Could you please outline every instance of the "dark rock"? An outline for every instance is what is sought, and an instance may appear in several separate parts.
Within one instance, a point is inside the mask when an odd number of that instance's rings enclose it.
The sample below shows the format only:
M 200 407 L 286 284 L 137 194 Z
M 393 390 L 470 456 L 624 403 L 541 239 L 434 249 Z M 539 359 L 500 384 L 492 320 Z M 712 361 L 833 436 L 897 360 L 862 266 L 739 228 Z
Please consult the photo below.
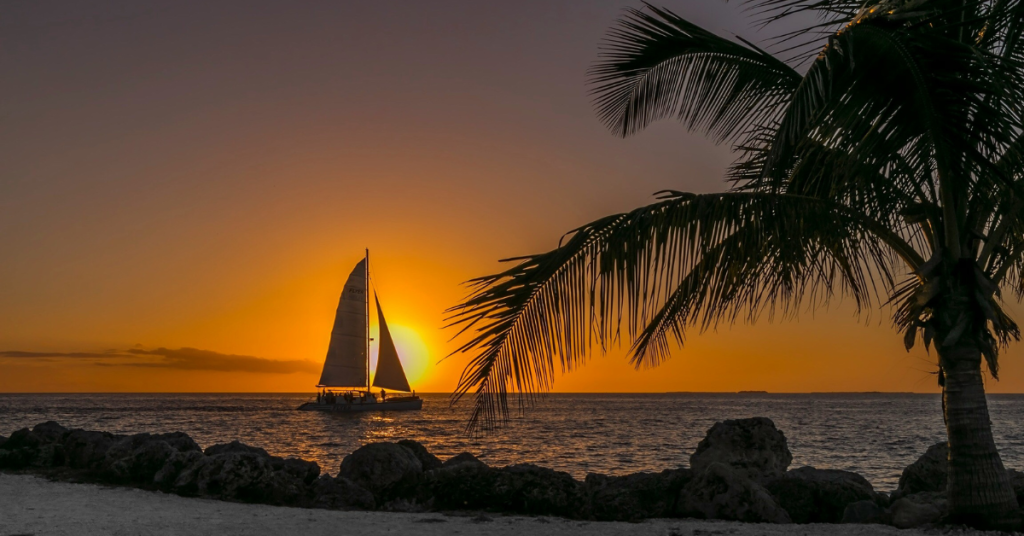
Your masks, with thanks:
M 486 465 L 471 453 L 467 452 L 463 452 L 443 462 L 442 467 L 449 468 L 461 464 L 467 463 L 471 464 Z
M 399 445 L 411 451 L 421 463 L 423 472 L 439 468 L 442 466 L 441 460 L 436 456 L 431 453 L 420 443 L 416 441 L 407 439 L 397 441 Z
M 123 438 L 109 433 L 73 429 L 64 436 L 63 444 L 68 466 L 77 469 L 100 469 L 110 448 Z
M 150 485 L 156 483 L 155 476 L 160 475 L 160 485 L 168 485 L 182 468 L 202 455 L 202 451 L 198 444 L 187 435 L 181 432 L 158 434 L 141 433 L 122 438 L 107 450 L 102 465 L 102 473 L 105 478 L 118 483 L 133 483 L 141 485 Z
M 27 428 L 22 428 L 12 433 L 11 435 L 1 448 L 4 450 L 31 449 L 37 449 L 42 443 L 39 437 Z
M 947 486 L 948 458 L 948 445 L 945 441 L 931 446 L 921 457 L 905 469 L 900 477 L 897 489 L 892 495 L 894 500 L 907 495 L 922 492 L 944 492 Z
M 51 421 L 35 426 L 32 430 L 25 428 L 15 431 L 0 448 L 0 468 L 17 469 L 28 467 L 51 467 L 60 466 L 65 463 L 65 454 L 62 444 L 56 443 L 66 430 L 57 423 Z
M 873 500 L 862 500 L 848 504 L 844 510 L 840 523 L 849 524 L 891 524 L 891 515 L 881 507 Z
M 1024 473 L 1013 469 L 1007 469 L 1009 477 L 1017 498 L 1018 504 L 1021 508 L 1024 508 Z
M 784 475 L 792 459 L 784 434 L 778 430 L 770 419 L 762 417 L 744 419 L 728 420 L 715 424 L 700 442 L 690 460 L 690 466 L 698 475 L 713 463 L 722 463 L 728 465 L 750 479 L 761 481 Z
M 198 451 L 187 451 L 171 455 L 164 464 L 153 476 L 152 483 L 160 489 L 168 490 L 172 488 L 180 474 L 187 468 L 204 458 L 203 453 Z
M 318 508 L 349 510 L 365 510 L 374 509 L 375 501 L 373 494 L 344 477 L 334 478 L 329 475 L 322 475 L 313 483 L 311 492 L 312 496 L 311 507 Z
M 227 443 L 223 444 L 217 444 L 207 448 L 203 453 L 208 456 L 213 456 L 221 454 L 234 453 L 249 453 L 265 457 L 270 457 L 269 453 L 263 448 L 247 445 L 237 440 Z
M 33 434 L 39 439 L 41 444 L 47 444 L 60 442 L 63 437 L 69 430 L 54 421 L 48 421 L 36 425 L 32 430 Z
M 681 516 L 708 519 L 715 519 L 756 522 L 787 523 L 791 522 L 789 515 L 766 489 L 746 476 L 742 471 L 725 464 L 716 462 L 707 466 L 690 481 L 684 487 L 680 494 L 677 510 Z
M 416 503 L 437 510 L 479 510 L 536 515 L 558 515 L 568 517 L 580 517 L 584 511 L 585 502 L 580 485 L 569 474 L 528 464 L 514 465 L 499 469 L 491 468 L 482 463 L 469 461 L 423 473 L 417 488 Z
M 946 510 L 946 501 L 944 493 L 936 492 L 920 492 L 905 496 L 895 501 L 891 507 L 892 519 L 892 524 L 898 528 L 903 529 L 938 523 Z
M 583 493 L 587 501 L 587 517 L 602 521 L 636 521 L 641 519 L 670 517 L 675 513 L 677 501 L 682 488 L 694 477 L 690 469 L 665 470 L 660 473 L 641 473 L 618 477 L 595 474 L 588 474 L 583 485 Z
M 7 440 L 7 437 L 0 435 L 0 449 L 2 449 Z
M 412 451 L 395 443 L 374 443 L 361 447 L 343 459 L 338 476 L 343 477 L 372 492 L 380 504 L 395 497 L 403 495 L 415 485 L 417 477 L 422 473 L 422 464 Z
M 489 467 L 482 463 L 471 462 L 449 465 L 449 459 L 442 468 L 423 473 L 417 492 L 417 499 L 421 504 L 432 505 L 435 510 L 481 510 L 495 507 L 495 487 L 498 477 L 498 470 Z
M 545 468 L 530 464 L 518 464 L 499 469 L 494 489 L 496 504 L 511 512 L 534 515 L 556 515 L 568 517 L 578 517 L 583 505 L 583 499 L 578 482 L 567 473 Z
M 847 505 L 859 501 L 875 501 L 877 496 L 870 483 L 863 477 L 855 473 L 830 469 L 818 469 L 811 467 L 803 467 L 786 472 L 784 476 L 766 482 L 765 487 L 787 512 L 794 523 L 836 523 L 841 521 Z
M 228 444 L 216 445 L 207 449 L 207 455 L 196 458 L 180 471 L 172 486 L 174 491 L 184 495 L 196 495 L 214 498 L 239 500 L 249 502 L 283 505 L 307 505 L 311 500 L 310 484 L 315 482 L 320 470 L 317 463 L 270 456 L 265 450 L 245 445 L 236 441 Z
M 302 481 L 306 484 L 311 484 L 319 478 L 321 471 L 318 463 L 296 458 L 289 458 L 271 457 L 271 464 L 274 469 L 290 475 Z

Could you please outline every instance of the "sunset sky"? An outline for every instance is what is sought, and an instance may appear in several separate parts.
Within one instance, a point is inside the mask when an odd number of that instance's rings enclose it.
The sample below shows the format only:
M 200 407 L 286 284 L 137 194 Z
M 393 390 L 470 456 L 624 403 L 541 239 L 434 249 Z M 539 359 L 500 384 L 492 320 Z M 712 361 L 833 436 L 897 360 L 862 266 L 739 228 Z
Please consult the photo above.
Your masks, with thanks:
M 667 121 L 629 139 L 615 138 L 597 121 L 587 93 L 586 70 L 597 58 L 599 42 L 630 1 L 257 1 L 15 0 L 0 4 L 0 272 L 0 391 L 311 391 L 317 380 L 344 278 L 370 247 L 372 276 L 414 388 L 421 392 L 450 392 L 468 358 L 458 355 L 437 363 L 455 347 L 442 327 L 444 310 L 466 295 L 461 282 L 499 269 L 498 259 L 552 249 L 563 233 L 595 218 L 648 203 L 657 190 L 719 191 L 732 152 Z M 737 326 L 690 337 L 685 348 L 660 369 L 634 372 L 618 351 L 596 357 L 583 371 L 557 379 L 555 391 L 937 391 L 932 358 L 919 349 L 907 354 L 883 311 L 858 320 L 849 305 L 838 304 L 792 323 Z M 666 0 L 659 3 L 714 31 L 759 39 L 735 4 L 709 0 Z M 1024 347 L 1016 344 L 1001 358 L 1003 380 L 987 383 L 990 392 L 1024 392 Z

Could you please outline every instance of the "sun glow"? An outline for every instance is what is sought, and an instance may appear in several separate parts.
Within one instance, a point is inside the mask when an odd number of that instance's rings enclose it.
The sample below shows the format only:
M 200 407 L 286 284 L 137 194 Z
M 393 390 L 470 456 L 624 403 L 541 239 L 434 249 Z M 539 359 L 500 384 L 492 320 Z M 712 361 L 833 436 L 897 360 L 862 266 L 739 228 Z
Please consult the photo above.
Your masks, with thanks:
M 388 326 L 395 344 L 402 365 L 411 388 L 416 389 L 417 385 L 426 377 L 430 359 L 430 353 L 427 345 L 416 330 L 399 324 L 391 324 L 389 321 Z M 373 335 L 375 340 L 371 349 L 372 357 L 372 365 L 375 369 L 378 350 L 377 336 Z M 377 331 L 375 326 L 373 331 Z

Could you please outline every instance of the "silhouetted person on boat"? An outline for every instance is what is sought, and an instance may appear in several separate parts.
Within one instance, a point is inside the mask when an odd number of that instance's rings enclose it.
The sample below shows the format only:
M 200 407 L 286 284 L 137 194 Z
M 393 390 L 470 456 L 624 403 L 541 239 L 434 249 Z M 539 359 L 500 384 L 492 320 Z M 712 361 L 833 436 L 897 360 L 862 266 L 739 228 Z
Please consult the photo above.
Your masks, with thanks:
M 386 401 L 386 393 L 384 389 L 382 387 L 381 394 L 381 400 L 382 402 Z

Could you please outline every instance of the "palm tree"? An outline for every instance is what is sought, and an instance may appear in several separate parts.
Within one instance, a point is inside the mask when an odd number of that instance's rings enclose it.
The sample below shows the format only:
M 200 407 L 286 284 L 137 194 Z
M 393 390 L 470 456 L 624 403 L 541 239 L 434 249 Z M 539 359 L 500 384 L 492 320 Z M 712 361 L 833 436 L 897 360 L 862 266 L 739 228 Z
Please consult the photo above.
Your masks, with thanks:
M 773 37 L 774 55 L 747 41 L 721 38 L 664 9 L 631 10 L 610 33 L 601 61 L 592 69 L 593 92 L 600 119 L 617 134 L 627 136 L 662 118 L 673 118 L 735 147 L 740 156 L 726 174 L 731 186 L 725 193 L 699 194 L 665 190 L 654 204 L 594 221 L 570 232 L 554 251 L 519 258 L 504 272 L 470 281 L 473 291 L 462 304 L 451 309 L 451 323 L 469 338 L 458 351 L 472 354 L 453 398 L 476 392 L 470 427 L 487 428 L 508 418 L 510 392 L 524 408 L 536 392 L 550 388 L 557 363 L 564 373 L 584 363 L 595 344 L 602 348 L 628 336 L 635 367 L 656 366 L 668 357 L 673 342 L 682 347 L 685 331 L 769 316 L 789 318 L 800 308 L 821 306 L 838 297 L 851 297 L 859 310 L 885 306 L 909 349 L 919 340 L 935 351 L 949 445 L 948 501 L 950 521 L 995 528 L 1016 528 L 1020 522 L 1016 499 L 993 440 L 983 384 L 983 365 L 998 379 L 998 351 L 1021 334 L 1001 306 L 1001 288 L 1020 300 L 1024 292 L 1024 197 L 1022 115 L 1024 92 L 1024 0 L 751 0 L 748 5 L 767 27 L 781 19 L 817 21 L 805 28 Z

